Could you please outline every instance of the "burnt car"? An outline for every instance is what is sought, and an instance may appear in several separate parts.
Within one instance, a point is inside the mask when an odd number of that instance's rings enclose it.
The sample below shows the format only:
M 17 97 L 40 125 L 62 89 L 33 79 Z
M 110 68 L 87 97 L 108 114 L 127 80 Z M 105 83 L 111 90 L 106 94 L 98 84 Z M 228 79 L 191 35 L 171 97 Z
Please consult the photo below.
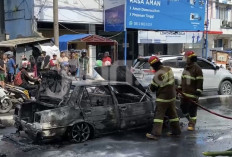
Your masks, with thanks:
M 141 90 L 125 82 L 111 81 L 73 81 L 62 77 L 53 73 L 43 75 L 42 83 L 39 90 L 39 94 L 36 101 L 30 101 L 17 106 L 14 114 L 15 126 L 20 131 L 24 131 L 35 140 L 40 140 L 61 137 L 67 135 L 72 140 L 76 142 L 83 142 L 94 136 L 113 132 L 126 129 L 131 129 L 141 127 L 151 126 L 154 115 L 154 107 L 155 103 L 153 99 Z

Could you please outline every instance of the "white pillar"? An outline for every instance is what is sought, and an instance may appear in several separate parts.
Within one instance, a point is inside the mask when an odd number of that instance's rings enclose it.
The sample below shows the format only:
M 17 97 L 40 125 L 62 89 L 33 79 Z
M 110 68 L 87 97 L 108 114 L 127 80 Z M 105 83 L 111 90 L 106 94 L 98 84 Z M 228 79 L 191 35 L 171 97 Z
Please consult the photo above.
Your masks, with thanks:
M 139 52 L 138 56 L 144 56 L 144 44 L 139 44 Z
M 91 45 L 90 44 L 88 48 L 89 52 L 89 75 L 92 76 L 93 74 L 93 68 L 95 67 L 96 61 L 96 46 Z M 89 34 L 96 34 L 96 32 L 95 25 L 90 24 L 89 27 Z

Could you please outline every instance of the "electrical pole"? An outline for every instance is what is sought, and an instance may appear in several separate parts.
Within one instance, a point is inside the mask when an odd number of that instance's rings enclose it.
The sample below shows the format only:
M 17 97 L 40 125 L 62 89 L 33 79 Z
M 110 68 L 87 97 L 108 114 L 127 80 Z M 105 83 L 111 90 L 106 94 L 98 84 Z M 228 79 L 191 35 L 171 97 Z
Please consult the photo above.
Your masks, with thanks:
M 54 28 L 53 27 L 54 31 L 54 39 L 55 45 L 59 47 L 59 28 L 58 13 L 58 0 L 53 0 L 53 14 Z

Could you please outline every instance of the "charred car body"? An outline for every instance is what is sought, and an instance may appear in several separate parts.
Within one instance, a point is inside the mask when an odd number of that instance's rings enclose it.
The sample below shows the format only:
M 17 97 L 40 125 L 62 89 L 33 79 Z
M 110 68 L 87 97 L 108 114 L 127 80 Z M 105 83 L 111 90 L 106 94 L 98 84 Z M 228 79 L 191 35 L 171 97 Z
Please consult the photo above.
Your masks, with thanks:
M 88 140 L 92 135 L 96 135 L 114 132 L 122 129 L 143 127 L 147 126 L 151 126 L 154 115 L 154 101 L 147 94 L 144 98 L 144 92 L 125 82 L 109 81 L 73 81 L 63 78 L 55 72 L 50 72 L 42 75 L 43 77 L 38 97 L 36 101 L 31 101 L 17 106 L 14 113 L 15 125 L 19 131 L 23 130 L 34 139 L 46 139 L 58 137 L 62 137 L 63 135 L 67 135 L 76 142 L 82 142 Z

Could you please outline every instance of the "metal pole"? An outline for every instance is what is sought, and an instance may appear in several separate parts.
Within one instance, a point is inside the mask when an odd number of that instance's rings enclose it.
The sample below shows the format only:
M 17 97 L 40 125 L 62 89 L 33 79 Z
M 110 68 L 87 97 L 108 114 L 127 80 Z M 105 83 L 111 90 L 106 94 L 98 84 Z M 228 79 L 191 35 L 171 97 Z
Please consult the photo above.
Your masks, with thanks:
M 59 47 L 59 30 L 58 15 L 58 0 L 53 0 L 53 13 L 54 27 L 54 39 L 55 45 Z
M 208 56 L 208 26 L 209 22 L 208 15 L 208 8 L 209 0 L 206 0 L 207 4 L 206 2 L 206 12 L 207 10 L 206 14 L 207 18 L 206 16 L 207 20 L 206 31 L 206 51 L 205 58 L 209 57 Z
M 124 36 L 125 34 L 124 39 L 124 43 L 125 41 L 124 46 L 124 64 L 126 67 L 127 63 L 127 29 L 125 29 L 125 33 Z

